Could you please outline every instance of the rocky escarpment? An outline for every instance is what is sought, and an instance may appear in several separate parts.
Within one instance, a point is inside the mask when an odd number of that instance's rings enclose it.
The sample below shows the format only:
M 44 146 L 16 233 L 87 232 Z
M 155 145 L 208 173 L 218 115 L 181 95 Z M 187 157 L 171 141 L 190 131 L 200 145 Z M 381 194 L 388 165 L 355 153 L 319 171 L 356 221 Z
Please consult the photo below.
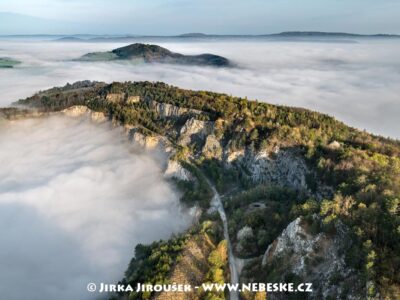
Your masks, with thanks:
M 90 117 L 91 120 L 99 123 L 106 122 L 108 119 L 105 114 L 100 112 L 96 112 L 91 110 L 85 106 L 73 106 L 68 108 L 61 111 L 64 115 L 71 117 L 77 117 L 86 116 Z
M 223 151 L 224 151 L 219 140 L 216 136 L 215 134 L 211 133 L 212 134 L 208 134 L 205 140 L 204 145 L 201 150 L 203 155 L 208 159 L 210 159 L 214 158 L 220 160 L 222 159 Z
M 266 148 L 243 145 L 239 147 L 233 146 L 236 137 L 234 132 L 230 138 L 220 134 L 226 123 L 224 119 L 215 117 L 215 113 L 181 105 L 175 105 L 173 101 L 158 102 L 156 97 L 151 97 L 149 93 L 145 93 L 131 88 L 127 90 L 121 89 L 120 83 L 108 86 L 103 83 L 97 83 L 83 82 L 48 91 L 20 103 L 26 104 L 39 103 L 43 105 L 51 93 L 55 94 L 56 100 L 60 103 L 60 97 L 65 97 L 64 102 L 70 103 L 83 102 L 85 98 L 94 99 L 103 106 L 128 106 L 133 110 L 140 108 L 140 112 L 132 116 L 140 119 L 143 115 L 152 113 L 148 116 L 170 124 L 164 134 L 151 132 L 147 128 L 143 131 L 143 124 L 132 125 L 130 135 L 135 141 L 148 147 L 157 147 L 158 142 L 163 143 L 167 140 L 178 145 L 191 149 L 191 156 L 196 157 L 202 156 L 208 159 L 220 160 L 227 169 L 232 168 L 237 170 L 254 183 L 264 183 L 271 182 L 304 190 L 309 190 L 306 178 L 314 172 L 308 168 L 303 155 L 296 147 L 283 147 L 275 146 Z M 318 199 L 324 193 L 317 192 Z M 317 185 L 320 189 L 324 185 Z M 194 101 L 191 105 L 196 106 Z
M 184 108 L 166 103 L 158 103 L 154 101 L 150 101 L 149 106 L 160 118 L 173 118 L 185 116 L 190 116 L 176 134 L 179 144 L 184 146 L 193 145 L 197 145 L 201 154 L 208 158 L 214 158 L 223 161 L 227 168 L 236 167 L 246 169 L 247 176 L 255 183 L 272 182 L 284 185 L 289 185 L 297 189 L 307 189 L 306 176 L 310 171 L 301 155 L 294 150 L 286 150 L 275 147 L 273 152 L 265 150 L 257 151 L 253 149 L 247 148 L 239 150 L 232 150 L 229 143 L 225 142 L 225 146 L 221 143 L 221 139 L 216 137 L 216 123 L 211 121 L 202 121 L 195 117 L 201 115 L 201 111 L 197 110 Z
M 151 100 L 147 102 L 150 108 L 150 109 L 154 110 L 159 116 L 163 118 L 172 117 L 180 117 L 184 115 L 194 115 L 192 116 L 201 115 L 202 111 L 194 109 L 179 107 L 171 104 L 165 103 L 161 103 Z
M 174 160 L 169 160 L 167 167 L 165 171 L 165 176 L 168 178 L 175 178 L 184 181 L 188 181 L 193 180 L 193 177 L 191 173 L 181 165 L 178 161 Z
M 255 183 L 275 183 L 283 185 L 287 185 L 300 190 L 307 190 L 306 177 L 310 172 L 304 160 L 296 151 L 288 150 L 282 150 L 276 147 L 273 153 L 266 151 L 254 151 L 247 149 L 233 152 L 228 149 L 224 152 L 224 156 L 227 167 L 231 167 L 235 164 L 241 166 L 247 170 L 248 177 Z
M 359 279 L 359 274 L 353 269 L 347 267 L 345 260 L 345 252 L 352 242 L 344 243 L 342 242 L 347 239 L 346 227 L 340 224 L 335 227 L 336 235 L 331 235 L 324 233 L 312 234 L 308 225 L 303 219 L 299 218 L 290 223 L 277 239 L 268 247 L 262 259 L 262 266 L 270 274 L 270 278 L 282 283 L 288 278 L 292 279 L 296 278 L 302 282 L 308 282 L 313 283 L 313 293 L 309 295 L 309 299 L 339 299 L 344 296 L 347 299 L 360 299 L 360 293 L 363 289 L 362 284 Z M 284 295 L 271 293 L 269 299 L 285 299 Z
M 162 118 L 170 118 L 186 116 L 190 116 L 177 133 L 178 144 L 184 146 L 195 145 L 199 152 L 207 158 L 221 160 L 227 168 L 236 168 L 247 171 L 243 173 L 255 184 L 271 182 L 283 185 L 288 185 L 296 189 L 307 190 L 306 178 L 310 171 L 300 153 L 295 150 L 286 150 L 275 147 L 273 152 L 264 150 L 258 151 L 248 148 L 240 150 L 232 150 L 228 142 L 224 147 L 216 135 L 215 122 L 198 120 L 196 116 L 201 115 L 201 111 L 183 108 L 164 103 L 159 103 L 152 101 L 149 107 Z
M 162 152 L 171 153 L 172 149 L 168 140 L 164 137 L 156 135 L 152 136 L 147 135 L 142 133 L 138 127 L 129 126 L 125 126 L 125 130 L 130 139 L 130 140 L 144 148 L 148 150 L 159 150 Z
M 257 151 L 253 149 L 247 148 L 238 151 L 230 149 L 229 145 L 223 147 L 220 140 L 215 136 L 214 123 L 201 121 L 197 120 L 193 118 L 188 120 L 182 128 L 180 132 L 180 144 L 187 145 L 195 141 L 202 141 L 201 153 L 208 158 L 214 158 L 222 161 L 227 168 L 235 168 L 243 172 L 254 184 L 265 183 L 275 183 L 301 190 L 308 190 L 306 179 L 307 175 L 311 173 L 304 160 L 296 150 L 287 150 L 276 147 L 273 153 L 265 150 Z
M 178 143 L 183 146 L 187 146 L 191 144 L 196 145 L 200 145 L 204 142 L 208 135 L 212 134 L 213 128 L 213 123 L 206 121 L 202 121 L 195 118 L 189 118 L 180 129 L 179 134 Z
M 157 150 L 163 153 L 167 153 L 171 154 L 173 150 L 170 143 L 167 138 L 161 136 L 153 135 L 147 135 L 142 133 L 139 127 L 135 126 L 124 125 L 122 128 L 124 132 L 133 143 L 147 150 Z M 111 120 L 115 126 L 119 126 L 118 122 L 109 118 L 105 113 L 99 112 L 94 111 L 85 106 L 73 106 L 63 110 L 60 112 L 63 114 L 70 117 L 80 117 L 85 116 L 90 118 L 90 120 L 99 123 L 105 122 Z M 168 171 L 172 173 L 172 167 L 170 167 Z M 174 163 L 178 164 L 177 162 Z

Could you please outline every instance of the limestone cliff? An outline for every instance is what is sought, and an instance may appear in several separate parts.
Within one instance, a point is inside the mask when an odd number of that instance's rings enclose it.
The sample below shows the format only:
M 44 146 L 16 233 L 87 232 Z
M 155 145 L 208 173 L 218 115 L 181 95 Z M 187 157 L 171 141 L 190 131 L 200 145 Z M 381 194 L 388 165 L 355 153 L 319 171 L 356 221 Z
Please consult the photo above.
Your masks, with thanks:
M 346 239 L 346 228 L 342 225 L 336 226 L 337 235 L 331 235 L 324 233 L 312 234 L 306 222 L 299 218 L 290 223 L 277 239 L 268 247 L 262 259 L 262 266 L 270 273 L 274 272 L 279 274 L 278 278 L 273 279 L 284 282 L 286 278 L 296 276 L 299 281 L 313 283 L 313 293 L 309 295 L 309 299 L 339 299 L 345 295 L 346 299 L 360 299 L 363 289 L 358 273 L 353 269 L 347 267 L 345 261 L 345 253 L 347 245 L 342 242 Z M 268 299 L 285 299 L 284 295 L 275 293 L 271 293 Z
M 187 120 L 180 130 L 179 137 L 179 144 L 185 146 L 186 146 L 192 143 L 194 144 L 200 141 L 204 141 L 207 137 L 212 132 L 213 128 L 213 122 L 202 121 L 192 117 Z
M 168 178 L 174 178 L 185 181 L 189 181 L 193 179 L 193 178 L 189 171 L 184 168 L 178 161 L 174 160 L 169 160 L 168 163 L 167 167 L 165 171 L 165 176 Z
M 225 161 L 228 167 L 232 166 L 234 163 L 238 163 L 247 169 L 249 173 L 248 175 L 254 183 L 264 183 L 271 182 L 291 186 L 297 189 L 307 189 L 306 181 L 306 177 L 309 172 L 305 162 L 297 152 L 288 150 L 281 150 L 278 148 L 272 153 L 265 151 L 254 151 L 247 149 L 232 152 L 227 149 L 224 154 Z
M 166 103 L 160 103 L 153 100 L 146 101 L 151 109 L 155 111 L 159 116 L 163 118 L 170 117 L 179 117 L 183 115 L 198 115 L 202 114 L 202 111 L 194 109 L 187 108 L 181 107 Z
M 86 106 L 82 106 L 78 105 L 76 106 L 72 106 L 61 111 L 64 115 L 71 117 L 78 117 L 87 116 L 93 121 L 99 123 L 105 122 L 108 120 L 105 114 L 100 112 L 96 112 L 91 110 Z

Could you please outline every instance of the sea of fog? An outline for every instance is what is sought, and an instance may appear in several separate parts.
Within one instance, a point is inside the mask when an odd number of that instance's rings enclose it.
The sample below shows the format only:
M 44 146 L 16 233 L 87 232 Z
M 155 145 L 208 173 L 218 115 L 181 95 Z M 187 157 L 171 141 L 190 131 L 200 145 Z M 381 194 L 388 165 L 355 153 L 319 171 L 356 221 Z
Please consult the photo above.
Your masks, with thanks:
M 71 60 L 89 52 L 110 50 L 128 43 L 104 42 L 67 42 L 43 41 L 36 39 L 9 39 L 1 38 L 0 43 L 0 57 L 12 57 L 21 60 L 22 64 L 14 69 L 0 69 L 0 105 L 7 105 L 20 98 L 29 96 L 36 91 L 84 79 L 107 81 L 143 80 L 162 81 L 185 88 L 212 90 L 272 103 L 303 107 L 330 114 L 352 126 L 386 136 L 400 138 L 400 98 L 400 39 L 344 39 L 286 40 L 251 39 L 245 40 L 214 40 L 165 39 L 148 41 L 185 54 L 213 53 L 225 56 L 237 64 L 237 68 L 230 69 L 205 67 L 191 67 L 164 65 L 137 65 L 122 63 L 106 63 L 72 62 Z
M 136 151 L 116 129 L 110 128 L 107 124 L 95 125 L 86 120 L 60 117 L 19 121 L 0 124 L 0 297 L 9 300 L 32 299 L 91 299 L 85 288 L 88 282 L 115 282 L 122 277 L 136 244 L 166 238 L 188 226 L 190 217 L 179 209 L 177 191 L 163 178 L 159 157 Z M 258 40 L 200 40 L 196 41 L 167 39 L 152 42 L 184 54 L 213 53 L 225 56 L 236 64 L 235 68 L 192 67 L 165 65 L 136 65 L 124 62 L 76 62 L 72 60 L 88 52 L 110 50 L 127 44 L 111 42 L 66 42 L 42 41 L 37 38 L 26 39 L 0 38 L 0 56 L 18 59 L 23 63 L 12 69 L 0 69 L 0 106 L 6 106 L 37 91 L 86 79 L 110 82 L 114 81 L 139 80 L 162 81 L 185 88 L 217 91 L 267 102 L 308 108 L 330 114 L 353 126 L 386 136 L 400 138 L 400 59 L 400 41 L 387 39 L 284 41 Z
M 42 119 L 26 120 L 0 124 L 0 235 L 1 239 L 0 256 L 0 298 L 11 300 L 28 299 L 32 300 L 53 299 L 65 300 L 78 299 L 99 299 L 85 290 L 89 282 L 115 283 L 122 278 L 137 243 L 148 243 L 161 238 L 169 238 L 171 234 L 181 232 L 190 224 L 189 214 L 181 211 L 178 204 L 179 195 L 163 177 L 159 157 L 152 156 L 134 148 L 119 131 L 106 124 L 96 125 L 84 119 L 58 116 Z

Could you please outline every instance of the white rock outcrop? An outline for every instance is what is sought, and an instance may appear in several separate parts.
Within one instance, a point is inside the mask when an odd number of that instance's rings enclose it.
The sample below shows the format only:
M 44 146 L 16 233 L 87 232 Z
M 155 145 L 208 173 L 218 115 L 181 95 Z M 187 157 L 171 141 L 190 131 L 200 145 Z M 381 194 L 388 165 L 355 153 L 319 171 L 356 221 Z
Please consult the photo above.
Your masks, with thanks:
M 204 139 L 210 134 L 211 134 L 213 126 L 212 122 L 202 121 L 195 118 L 189 118 L 185 123 L 180 130 L 179 137 L 179 144 L 182 145 L 187 145 L 192 142 L 192 137 L 194 136 L 200 139 Z
M 202 149 L 202 154 L 207 158 L 213 158 L 220 159 L 222 158 L 223 150 L 221 145 L 219 141 L 214 134 L 209 134 L 206 138 L 205 143 Z
M 270 182 L 290 186 L 297 189 L 307 189 L 306 178 L 309 171 L 304 160 L 293 151 L 287 150 L 278 150 L 271 154 L 265 151 L 256 152 L 246 149 L 247 150 L 231 151 L 226 151 L 224 154 L 224 161 L 227 167 L 231 167 L 234 162 L 235 162 L 244 167 L 249 173 L 250 178 L 253 182 L 258 183 Z
M 108 119 L 106 115 L 104 113 L 100 112 L 91 111 L 90 116 L 92 121 L 98 123 L 102 123 L 107 121 Z
M 275 257 L 283 254 L 289 250 L 293 255 L 298 255 L 303 256 L 312 253 L 315 249 L 317 244 L 320 240 L 322 238 L 322 234 L 320 234 L 313 236 L 307 233 L 301 225 L 301 218 L 297 218 L 286 227 L 278 238 L 274 241 L 273 246 L 270 245 L 264 255 L 262 263 L 264 266 L 267 262 L 269 256 Z M 303 260 L 301 258 L 294 267 L 295 274 L 299 274 L 304 268 Z
M 65 109 L 61 111 L 61 113 L 69 117 L 77 117 L 88 116 L 92 122 L 100 123 L 104 122 L 108 120 L 105 114 L 101 112 L 91 111 L 88 107 L 81 105 L 76 105 Z
M 165 151 L 166 147 L 166 140 L 164 137 L 158 136 L 148 136 L 143 134 L 136 130 L 138 129 L 134 127 L 129 131 L 130 140 L 140 146 L 146 149 L 147 150 L 158 150 Z
M 182 167 L 182 165 L 178 162 L 174 160 L 169 160 L 168 163 L 167 167 L 164 174 L 166 178 L 174 178 L 185 181 L 189 181 L 193 179 L 189 171 Z
M 269 245 L 262 259 L 262 266 L 268 269 L 268 265 L 275 260 L 281 261 L 284 270 L 283 273 L 290 274 L 295 274 L 301 278 L 305 282 L 319 282 L 318 290 L 322 295 L 323 300 L 330 295 L 337 295 L 341 293 L 343 283 L 346 280 L 351 282 L 355 272 L 345 264 L 345 251 L 343 251 L 343 240 L 346 232 L 343 225 L 336 225 L 337 234 L 333 236 L 323 232 L 316 234 L 311 234 L 307 229 L 307 225 L 303 223 L 302 219 L 299 217 L 288 225 L 277 239 L 273 243 Z M 339 274 L 343 279 L 338 283 L 332 283 L 332 279 Z
M 248 155 L 246 161 L 246 165 L 251 173 L 252 180 L 256 182 L 275 182 L 286 185 L 289 185 L 295 188 L 302 189 L 306 189 L 306 175 L 308 172 L 307 166 L 303 160 L 289 151 L 280 151 L 275 153 L 273 158 L 264 152 L 257 153 L 256 155 Z
M 155 110 L 159 116 L 163 118 L 170 117 L 178 117 L 182 115 L 187 114 L 197 115 L 202 113 L 202 111 L 194 109 L 187 108 L 181 107 L 166 103 L 161 103 L 151 100 L 153 101 L 148 101 L 148 102 L 150 109 Z
M 71 117 L 78 117 L 83 116 L 90 113 L 90 109 L 85 106 L 77 105 L 73 106 L 72 106 L 61 111 L 64 115 Z

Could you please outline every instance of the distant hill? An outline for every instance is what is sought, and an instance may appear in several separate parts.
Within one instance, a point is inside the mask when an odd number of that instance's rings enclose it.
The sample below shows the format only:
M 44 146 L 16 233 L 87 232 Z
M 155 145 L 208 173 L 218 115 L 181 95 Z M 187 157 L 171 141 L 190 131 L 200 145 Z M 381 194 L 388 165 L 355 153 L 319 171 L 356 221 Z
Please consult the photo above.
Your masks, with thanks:
M 83 61 L 100 61 L 123 60 L 128 60 L 147 63 L 163 63 L 189 65 L 201 65 L 221 67 L 230 65 L 229 60 L 221 56 L 211 54 L 189 55 L 185 55 L 173 52 L 165 48 L 155 45 L 137 43 L 105 52 L 99 52 L 89 53 L 83 56 L 78 60 Z
M 245 34 L 241 35 L 239 34 L 235 34 L 221 35 L 215 34 L 193 33 L 187 33 L 175 36 L 181 38 L 247 38 L 272 37 L 270 38 L 279 37 L 290 37 L 294 38 L 299 37 L 299 38 L 306 37 L 312 37 L 335 38 L 341 38 L 345 37 L 356 38 L 400 38 L 400 35 L 392 34 L 361 34 L 341 32 L 331 32 L 309 31 L 287 31 L 285 32 L 269 34 L 261 34 L 257 35 Z
M 356 34 L 352 33 L 334 32 L 328 32 L 308 31 L 290 31 L 286 32 L 282 32 L 277 34 L 268 34 L 263 36 L 271 36 L 292 37 L 390 37 L 388 38 L 393 37 L 399 38 L 400 36 L 399 35 L 385 34 Z
M 165 39 L 204 39 L 211 38 L 232 39 L 239 38 L 243 39 L 266 38 L 327 38 L 325 39 L 334 38 L 400 38 L 400 35 L 396 34 L 385 34 L 381 33 L 375 34 L 363 34 L 340 32 L 301 31 L 290 31 L 268 34 L 216 34 L 194 33 L 187 33 L 176 35 L 172 35 L 168 36 L 164 35 L 140 35 L 136 34 L 114 35 L 81 34 L 68 35 L 58 34 L 20 34 L 12 35 L 6 34 L 3 26 L 0 30 L 0 37 L 15 38 L 25 38 L 32 37 L 39 38 L 41 37 L 45 39 L 54 38 L 55 41 L 65 41 L 70 39 L 75 41 L 96 42 L 104 41 L 111 42 L 119 41 L 120 42 L 147 41 L 152 39 L 156 40 Z M 3 23 L 3 17 L 6 21 L 7 19 L 0 11 L 0 18 Z
M 125 35 L 89 35 L 91 34 L 80 35 L 53 36 L 56 41 L 67 41 L 69 40 L 79 42 L 77 41 L 92 42 L 102 42 L 149 43 L 151 40 L 154 43 L 165 40 L 167 41 L 173 39 L 191 40 L 204 39 L 222 39 L 226 40 L 243 39 L 274 39 L 272 40 L 279 39 L 303 40 L 312 39 L 331 40 L 336 42 L 340 39 L 347 42 L 351 39 L 366 39 L 370 38 L 389 39 L 395 39 L 400 38 L 400 35 L 392 34 L 362 34 L 339 32 L 300 31 L 289 31 L 280 33 L 268 34 L 251 35 L 249 34 L 230 34 L 226 35 L 197 33 L 186 33 L 178 35 L 165 36 L 159 35 L 133 35 L 129 34 Z M 23 36 L 13 36 L 16 37 L 29 37 L 29 35 Z M 42 36 L 47 39 L 52 36 Z
M 64 36 L 66 37 L 62 37 L 56 40 L 57 41 L 61 41 L 76 42 L 82 41 L 82 39 L 74 36 Z
M 255 38 L 260 37 L 324 37 L 328 38 L 343 37 L 372 37 L 395 38 L 399 38 L 400 35 L 390 34 L 360 34 L 340 32 L 331 32 L 309 31 L 288 31 L 284 32 L 271 34 L 251 35 L 246 34 L 242 35 L 235 35 L 237 34 L 227 35 L 208 34 L 200 33 L 188 33 L 179 35 L 176 37 L 191 38 L 197 38 L 218 37 L 246 37 L 250 38 L 255 37 Z
M 187 33 L 179 35 L 179 37 L 206 37 L 209 35 L 202 33 Z

